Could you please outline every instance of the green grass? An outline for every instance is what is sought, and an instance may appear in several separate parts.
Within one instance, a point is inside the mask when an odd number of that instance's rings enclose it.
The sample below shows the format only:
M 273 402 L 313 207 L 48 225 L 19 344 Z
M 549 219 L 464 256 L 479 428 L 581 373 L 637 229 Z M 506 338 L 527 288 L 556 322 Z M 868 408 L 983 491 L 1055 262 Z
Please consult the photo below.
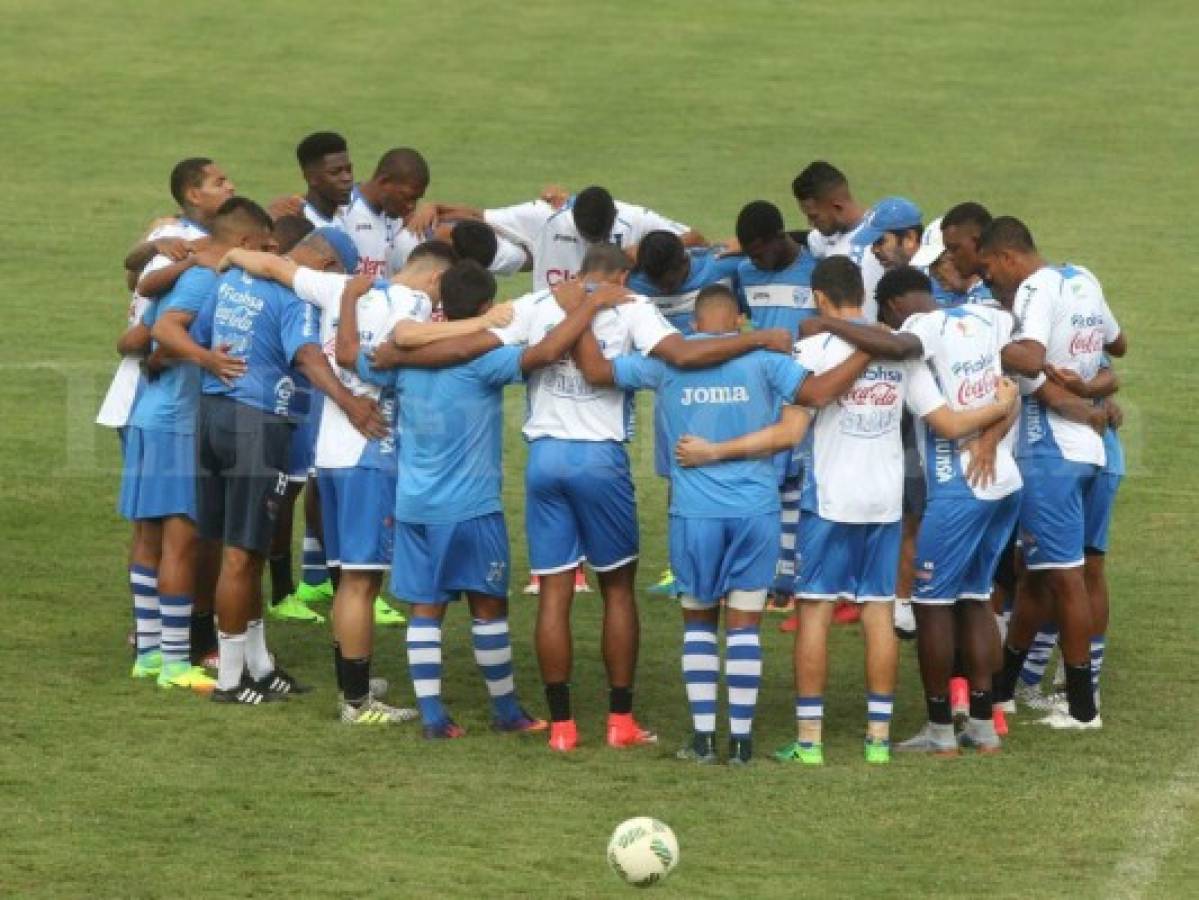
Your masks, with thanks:
M 612 826 L 629 815 L 654 814 L 677 829 L 683 863 L 660 893 L 674 896 L 1193 895 L 1199 883 L 1196 732 L 1196 434 L 1187 404 L 1198 385 L 1193 367 L 1195 158 L 1199 158 L 1194 11 L 1187 2 L 831 3 L 392 4 L 67 2 L 0 0 L 0 108 L 7 126 L 0 205 L 0 278 L 6 322 L 0 360 L 0 564 L 0 893 L 50 896 L 615 895 L 625 890 L 606 869 L 602 852 Z M 1061 736 L 1016 724 L 1003 756 L 944 764 L 902 758 L 885 770 L 866 768 L 858 744 L 863 712 L 860 640 L 852 629 L 835 637 L 826 769 L 691 770 L 664 756 L 688 730 L 677 660 L 679 622 L 667 604 L 646 601 L 638 708 L 665 736 L 663 751 L 615 753 L 600 748 L 603 700 L 595 598 L 578 602 L 576 686 L 585 749 L 569 759 L 551 758 L 539 742 L 490 737 L 460 609 L 449 616 L 447 697 L 471 736 L 450 746 L 426 746 L 412 730 L 362 735 L 335 726 L 326 636 L 319 628 L 271 627 L 273 645 L 319 692 L 281 708 L 229 711 L 128 681 L 123 640 L 129 616 L 123 571 L 128 529 L 112 512 L 118 477 L 115 438 L 90 424 L 112 368 L 125 305 L 119 260 L 147 221 L 169 209 L 165 175 L 177 158 L 203 152 L 218 158 L 245 194 L 264 200 L 299 187 L 291 150 L 300 135 L 329 126 L 349 135 L 360 175 L 386 147 L 417 145 L 433 164 L 432 196 L 497 204 L 525 199 L 544 182 L 607 183 L 619 197 L 651 205 L 714 236 L 727 235 L 744 200 L 772 198 L 800 225 L 787 185 L 806 160 L 827 156 L 848 171 L 861 198 L 909 193 L 931 214 L 967 198 L 1025 217 L 1049 254 L 1096 270 L 1133 344 L 1122 374 L 1130 473 L 1119 503 L 1110 568 L 1114 607 L 1102 734 Z M 758 738 L 765 750 L 791 735 L 788 641 L 770 630 Z M 648 585 L 664 562 L 663 496 L 644 436 L 635 445 L 645 554 L 641 580 Z M 519 682 L 531 706 L 541 708 L 531 644 L 531 603 L 513 602 Z M 516 395 L 506 488 L 517 577 L 524 567 Z M 904 736 L 921 722 L 918 680 L 907 648 L 895 730 Z M 399 686 L 406 682 L 398 633 L 380 636 L 377 667 Z

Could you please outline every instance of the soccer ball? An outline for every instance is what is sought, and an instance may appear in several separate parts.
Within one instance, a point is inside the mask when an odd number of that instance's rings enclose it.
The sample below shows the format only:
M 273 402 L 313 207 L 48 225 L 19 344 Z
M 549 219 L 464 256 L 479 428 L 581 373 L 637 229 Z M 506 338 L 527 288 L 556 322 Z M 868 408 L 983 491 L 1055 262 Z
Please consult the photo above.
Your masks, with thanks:
M 609 866 L 627 883 L 641 887 L 650 886 L 664 879 L 677 865 L 679 858 L 679 848 L 677 839 L 671 828 L 659 820 L 649 817 L 637 817 L 622 822 L 614 831 L 608 845 L 607 856 Z

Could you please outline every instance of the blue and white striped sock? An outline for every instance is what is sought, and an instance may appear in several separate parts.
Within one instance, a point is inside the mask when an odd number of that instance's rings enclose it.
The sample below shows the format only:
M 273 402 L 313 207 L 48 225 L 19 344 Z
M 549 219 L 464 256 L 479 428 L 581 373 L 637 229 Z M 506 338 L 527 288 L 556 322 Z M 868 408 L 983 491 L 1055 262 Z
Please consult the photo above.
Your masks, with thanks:
M 406 638 L 408 663 L 414 691 L 424 726 L 438 726 L 449 718 L 441 700 L 442 664 L 442 630 L 440 622 L 435 618 L 413 617 L 409 622 Z
M 472 641 L 476 662 L 486 682 L 495 717 L 503 722 L 512 721 L 521 717 L 521 710 L 517 698 L 514 683 L 511 646 L 508 619 L 501 618 L 488 621 L 477 619 L 472 620 Z
M 821 733 L 823 716 L 823 695 L 797 696 L 795 702 L 797 723 L 799 730 L 801 743 L 813 743 L 804 737 L 805 731 L 814 730 L 817 736 Z
M 164 665 L 174 662 L 190 662 L 190 635 L 193 600 L 191 596 L 160 594 L 159 601 L 161 616 L 161 648 Z
M 1032 688 L 1039 687 L 1042 681 L 1058 637 L 1058 630 L 1056 626 L 1050 626 L 1039 631 L 1035 637 L 1020 673 L 1020 679 L 1023 684 Z
M 323 585 L 329 578 L 323 545 L 313 529 L 306 525 L 303 543 L 302 568 L 301 572 L 303 582 L 311 586 Z
M 135 625 L 136 653 L 140 655 L 160 650 L 162 626 L 158 593 L 157 570 L 135 564 L 130 566 L 129 577 L 132 596 Z
M 690 622 L 685 624 L 682 654 L 682 668 L 686 693 L 692 716 L 694 732 L 714 735 L 716 724 L 717 686 L 720 666 L 715 626 L 705 623 Z
M 728 630 L 726 636 L 726 656 L 725 667 L 729 709 L 730 736 L 734 738 L 750 737 L 762 674 L 762 655 L 759 630 L 756 626 Z
M 1093 636 L 1090 642 L 1090 661 L 1092 685 L 1094 693 L 1098 696 L 1100 676 L 1104 660 L 1106 645 L 1105 635 Z
M 800 503 L 802 480 L 799 474 L 789 474 L 784 480 L 780 488 L 780 540 L 779 555 L 773 589 L 776 594 L 794 595 L 797 570 L 797 542 L 800 514 Z M 795 467 L 798 463 L 793 462 L 791 466 Z
M 868 692 L 867 697 L 868 732 L 871 738 L 889 738 L 890 723 L 893 715 L 894 695 Z

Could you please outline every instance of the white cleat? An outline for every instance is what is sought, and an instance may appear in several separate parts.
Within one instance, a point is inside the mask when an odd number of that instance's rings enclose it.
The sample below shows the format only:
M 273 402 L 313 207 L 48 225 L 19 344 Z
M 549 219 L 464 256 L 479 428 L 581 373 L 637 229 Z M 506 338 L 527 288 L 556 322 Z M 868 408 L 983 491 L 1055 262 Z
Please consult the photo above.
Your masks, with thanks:
M 1020 682 L 1017 686 L 1015 693 L 1015 702 L 1021 707 L 1040 712 L 1048 713 L 1053 712 L 1062 707 L 1064 703 L 1064 694 L 1044 694 L 1039 689 Z
M 1087 722 L 1080 721 L 1071 716 L 1067 710 L 1057 709 L 1039 722 L 1057 730 L 1072 730 L 1076 731 L 1093 730 L 1100 730 L 1102 726 L 1102 720 L 1098 714 L 1091 720 Z
M 898 600 L 894 603 L 893 612 L 893 626 L 898 637 L 902 640 L 912 640 L 916 635 L 916 621 L 911 602 L 903 602 Z
M 393 707 L 383 703 L 372 696 L 368 696 L 368 700 L 358 708 L 341 700 L 340 705 L 339 716 L 342 723 L 354 725 L 376 725 L 399 724 L 412 721 L 420 717 L 416 709 Z
M 530 581 L 523 589 L 523 594 L 528 595 L 535 595 L 539 594 L 539 581 L 538 577 L 534 575 L 535 576 L 530 576 Z

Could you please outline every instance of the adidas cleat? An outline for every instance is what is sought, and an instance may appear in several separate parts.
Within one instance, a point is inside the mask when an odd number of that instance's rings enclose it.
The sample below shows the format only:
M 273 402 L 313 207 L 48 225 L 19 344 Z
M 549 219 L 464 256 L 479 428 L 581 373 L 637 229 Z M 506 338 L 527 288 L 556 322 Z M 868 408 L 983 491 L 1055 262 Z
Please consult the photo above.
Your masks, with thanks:
M 400 724 L 420 718 L 416 709 L 393 707 L 385 704 L 369 694 L 367 700 L 358 707 L 341 700 L 339 718 L 343 723 L 351 725 L 385 725 Z
M 261 690 L 247 675 L 237 687 L 225 690 L 217 688 L 212 691 L 210 698 L 214 703 L 245 705 L 260 705 L 266 703 L 285 701 L 287 696 L 268 693 Z
M 893 627 L 897 637 L 902 640 L 913 640 L 916 636 L 916 621 L 911 602 L 902 602 L 897 600 L 894 604 L 893 615 Z
M 776 751 L 773 755 L 776 760 L 783 763 L 796 762 L 806 766 L 822 766 L 824 762 L 822 743 L 804 742 L 796 740 Z
M 1068 710 L 1060 709 L 1053 712 L 1045 718 L 1040 720 L 1040 724 L 1044 724 L 1055 730 L 1070 730 L 1075 731 L 1098 730 L 1102 729 L 1102 721 L 1098 713 L 1089 721 L 1083 722 L 1074 718 Z
M 258 679 L 254 679 L 255 686 L 265 692 L 276 695 L 285 696 L 309 693 L 313 688 L 300 683 L 282 669 L 277 666 L 272 673 Z

